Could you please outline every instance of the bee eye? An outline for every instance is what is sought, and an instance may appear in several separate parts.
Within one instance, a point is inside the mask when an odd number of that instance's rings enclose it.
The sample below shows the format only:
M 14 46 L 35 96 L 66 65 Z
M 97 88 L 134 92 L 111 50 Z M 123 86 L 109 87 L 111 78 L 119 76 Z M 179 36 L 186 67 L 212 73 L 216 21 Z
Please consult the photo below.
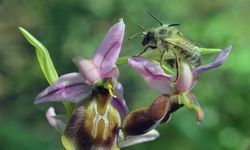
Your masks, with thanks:
M 154 38 L 152 33 L 150 32 L 148 32 L 145 36 L 142 42 L 143 47 L 144 46 L 151 42 Z

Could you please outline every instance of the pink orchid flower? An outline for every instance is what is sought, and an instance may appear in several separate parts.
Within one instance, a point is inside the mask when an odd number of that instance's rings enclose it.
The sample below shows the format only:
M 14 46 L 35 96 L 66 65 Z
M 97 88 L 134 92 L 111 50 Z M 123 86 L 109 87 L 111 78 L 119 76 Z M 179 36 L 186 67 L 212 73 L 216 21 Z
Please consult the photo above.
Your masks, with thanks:
M 111 27 L 94 54 L 93 58 L 90 60 L 79 57 L 74 58 L 73 61 L 79 69 L 79 73 L 71 73 L 63 75 L 52 85 L 48 87 L 40 93 L 38 95 L 35 100 L 35 104 L 47 102 L 61 102 L 68 101 L 78 104 L 75 109 L 68 123 L 66 123 L 66 117 L 62 115 L 56 115 L 54 108 L 52 106 L 47 110 L 46 115 L 48 122 L 58 131 L 62 134 L 62 143 L 66 149 L 89 149 L 88 145 L 95 149 L 104 149 L 124 147 L 139 143 L 153 140 L 159 136 L 159 132 L 154 129 L 146 133 L 139 135 L 127 135 L 126 138 L 122 135 L 124 133 L 119 129 L 122 122 L 128 114 L 128 109 L 123 96 L 123 87 L 117 80 L 119 76 L 119 72 L 116 63 L 121 49 L 125 28 L 122 18 L 118 23 Z M 80 123 L 89 124 L 93 124 L 94 126 L 87 127 L 87 126 L 82 127 Z M 106 122 L 102 127 L 98 122 L 102 120 Z M 107 94 L 105 90 L 113 90 Z M 111 79 L 112 84 L 110 87 L 109 80 Z M 84 142 L 80 142 L 78 141 L 84 138 Z M 88 119 L 82 118 L 88 116 L 91 118 Z M 112 106 L 106 104 L 107 100 Z M 118 111 L 119 115 L 115 112 L 114 108 Z M 93 139 L 98 139 L 93 144 Z M 91 132 L 87 136 L 86 132 Z M 111 94 L 110 101 L 108 99 Z M 91 98 L 93 102 L 89 102 Z M 107 131 L 110 127 L 111 131 Z M 95 88 L 100 88 L 99 91 Z
M 95 82 L 105 78 L 110 77 L 117 79 L 119 76 L 119 71 L 115 64 L 118 58 L 121 48 L 124 35 L 125 26 L 122 19 L 110 29 L 102 41 L 100 45 L 97 49 L 92 59 L 91 60 L 85 59 L 81 57 L 77 57 L 73 59 L 74 62 L 79 69 L 79 73 L 71 73 L 63 75 L 52 85 L 48 87 L 39 94 L 36 98 L 34 103 L 37 104 L 41 103 L 48 102 L 69 101 L 74 103 L 78 103 L 83 100 L 91 94 L 91 89 Z M 120 83 L 118 81 L 115 86 L 115 92 L 114 92 L 117 97 L 112 97 L 111 103 L 115 106 L 124 118 L 128 112 L 127 106 L 123 97 L 123 89 Z
M 129 58 L 128 63 L 131 66 L 139 72 L 147 83 L 149 84 L 149 86 L 161 92 L 162 93 L 172 95 L 172 98 L 175 99 L 179 100 L 178 96 L 183 95 L 185 100 L 185 101 L 181 103 L 196 110 L 197 113 L 198 121 L 201 121 L 203 118 L 203 113 L 199 105 L 197 98 L 190 92 L 191 90 L 194 86 L 197 81 L 197 78 L 200 73 L 204 72 L 222 65 L 227 58 L 229 53 L 230 53 L 232 46 L 228 46 L 228 47 L 219 52 L 214 61 L 213 62 L 196 68 L 197 69 L 191 70 L 191 69 L 187 62 L 183 61 L 179 62 L 178 74 L 177 78 L 175 75 L 170 75 L 165 73 L 161 66 L 145 58 L 140 56 L 140 57 Z

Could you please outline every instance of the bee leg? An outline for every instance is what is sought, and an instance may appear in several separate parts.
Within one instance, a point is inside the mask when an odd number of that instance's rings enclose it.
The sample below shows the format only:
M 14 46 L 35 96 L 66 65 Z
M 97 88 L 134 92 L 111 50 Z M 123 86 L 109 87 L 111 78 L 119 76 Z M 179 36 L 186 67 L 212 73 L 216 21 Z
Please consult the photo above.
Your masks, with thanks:
M 160 65 L 162 66 L 165 53 L 166 53 L 166 50 L 165 50 L 161 53 L 160 60 Z
M 176 57 L 176 82 L 178 80 L 179 76 L 179 68 L 180 62 L 178 61 L 180 61 L 178 57 Z
M 150 48 L 154 49 L 158 47 L 154 46 L 148 45 L 150 46 L 145 47 L 145 48 L 142 52 L 137 55 L 132 56 L 135 57 L 136 57 L 140 56 L 147 51 L 148 48 Z

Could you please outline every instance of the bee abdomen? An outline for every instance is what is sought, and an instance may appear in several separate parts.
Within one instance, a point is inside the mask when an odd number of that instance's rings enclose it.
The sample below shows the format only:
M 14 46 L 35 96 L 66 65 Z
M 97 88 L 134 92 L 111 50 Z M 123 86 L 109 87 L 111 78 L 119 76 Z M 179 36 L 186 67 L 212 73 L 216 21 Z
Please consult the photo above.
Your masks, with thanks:
M 189 61 L 189 63 L 195 67 L 197 67 L 201 65 L 201 63 L 200 54 L 195 52 L 196 53 L 192 53 L 186 50 L 181 50 L 181 52 L 180 52 L 183 57 Z

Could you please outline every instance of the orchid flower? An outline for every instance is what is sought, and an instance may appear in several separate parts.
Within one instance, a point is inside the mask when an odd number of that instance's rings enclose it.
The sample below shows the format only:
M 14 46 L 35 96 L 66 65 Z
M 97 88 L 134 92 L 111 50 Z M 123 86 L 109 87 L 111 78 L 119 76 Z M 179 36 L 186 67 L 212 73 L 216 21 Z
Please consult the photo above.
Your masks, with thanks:
M 220 51 L 213 62 L 196 68 L 197 69 L 192 70 L 188 63 L 183 60 L 180 60 L 178 66 L 178 76 L 174 75 L 166 74 L 160 65 L 145 58 L 140 56 L 140 57 L 128 58 L 128 64 L 138 71 L 147 83 L 152 87 L 156 89 L 162 93 L 165 94 L 171 95 L 171 101 L 178 101 L 179 105 L 184 105 L 195 110 L 197 114 L 197 120 L 200 121 L 202 120 L 204 115 L 202 110 L 199 104 L 197 99 L 194 94 L 192 94 L 191 90 L 194 86 L 197 81 L 197 78 L 200 73 L 204 72 L 222 65 L 227 58 L 230 51 L 232 47 L 230 46 Z M 168 111 L 164 120 L 170 117 Z M 177 109 L 176 105 L 174 109 Z
M 128 109 L 123 96 L 123 90 L 122 86 L 117 80 L 119 76 L 119 72 L 116 63 L 121 49 L 125 28 L 122 18 L 118 23 L 111 27 L 94 54 L 92 59 L 90 60 L 79 57 L 74 58 L 73 61 L 80 71 L 63 75 L 58 78 L 57 74 L 51 59 L 47 50 L 42 44 L 23 28 L 19 28 L 29 42 L 35 47 L 40 65 L 44 74 L 50 84 L 51 85 L 37 95 L 34 103 L 38 104 L 46 102 L 63 102 L 67 111 L 70 111 L 69 116 L 60 115 L 56 115 L 54 108 L 52 106 L 47 110 L 46 115 L 48 121 L 52 127 L 62 134 L 62 143 L 67 150 L 84 149 L 117 149 L 139 143 L 153 140 L 159 136 L 158 132 L 152 128 L 141 129 L 143 131 L 139 134 L 133 132 L 129 133 L 127 129 L 137 130 L 142 127 L 134 125 L 138 120 L 134 119 L 134 123 L 127 120 L 133 120 L 133 114 L 128 114 Z M 74 111 L 68 110 L 68 101 L 76 104 Z M 149 113 L 152 113 L 158 107 L 153 103 L 148 109 Z M 161 101 L 169 100 L 163 96 L 155 100 L 155 103 L 160 104 Z M 163 109 L 164 114 L 154 115 L 154 117 L 163 118 L 167 107 L 167 104 Z M 155 124 L 157 120 L 149 123 L 151 125 Z M 148 120 L 151 120 L 155 118 L 149 117 Z

